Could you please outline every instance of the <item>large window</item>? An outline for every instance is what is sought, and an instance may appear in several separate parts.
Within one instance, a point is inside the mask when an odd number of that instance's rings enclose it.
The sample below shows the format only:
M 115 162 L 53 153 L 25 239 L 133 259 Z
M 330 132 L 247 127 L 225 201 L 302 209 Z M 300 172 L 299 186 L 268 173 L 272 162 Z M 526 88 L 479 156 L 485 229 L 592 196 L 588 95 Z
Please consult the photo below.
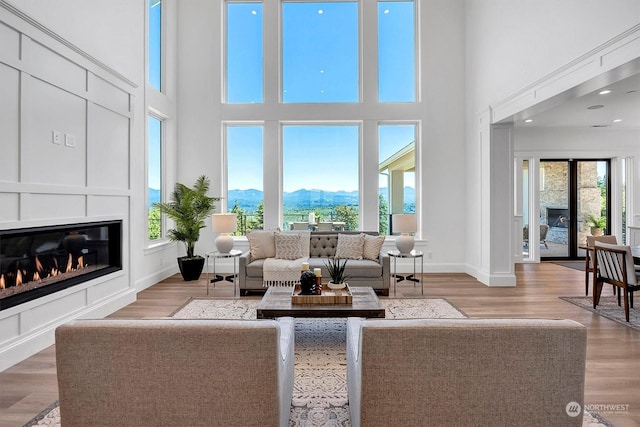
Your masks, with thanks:
M 251 2 L 227 2 L 226 53 L 226 99 L 228 103 L 263 103 L 263 8 L 261 3 Z
M 148 29 L 148 84 L 157 90 L 161 92 L 162 62 L 162 4 L 161 0 L 148 0 L 148 18 L 149 22 Z
M 380 1 L 378 5 L 378 94 L 380 102 L 415 102 L 415 92 L 415 40 L 414 5 L 412 1 Z
M 283 69 L 282 98 L 284 102 L 359 102 L 358 67 L 358 2 L 284 2 L 282 6 L 283 25 L 282 34 Z
M 226 126 L 227 172 L 228 179 L 227 186 L 227 201 L 228 211 L 237 213 L 237 235 L 244 235 L 250 231 L 264 228 L 263 168 L 263 126 L 251 125 L 236 126 L 230 125 Z
M 307 228 L 315 229 L 321 223 L 331 223 L 331 228 L 335 229 L 354 230 L 358 228 L 359 194 L 358 190 L 359 162 L 358 150 L 359 142 L 359 127 L 355 125 L 325 125 L 321 126 L 303 125 L 288 125 L 283 128 L 283 198 L 284 221 L 283 228 L 287 229 L 294 228 L 294 223 L 308 223 Z
M 163 236 L 162 217 L 158 209 L 153 206 L 153 204 L 162 200 L 162 142 L 163 138 L 162 125 L 162 121 L 154 116 L 148 116 L 148 140 L 147 149 L 148 163 L 147 167 L 148 197 L 147 213 L 148 219 L 148 239 L 151 241 L 161 239 Z
M 416 1 L 336 0 L 314 1 L 288 0 L 273 1 L 225 0 L 222 19 L 225 44 L 221 52 L 225 102 L 219 107 L 225 142 L 227 210 L 240 212 L 239 235 L 256 228 L 358 230 L 378 230 L 388 235 L 390 215 L 394 213 L 416 213 L 417 155 L 420 151 L 419 126 L 425 110 L 419 102 L 418 66 L 420 45 L 416 42 L 419 29 Z
M 415 183 L 416 124 L 384 124 L 378 126 L 379 144 L 379 199 L 380 225 L 379 232 L 389 234 L 389 214 L 415 213 L 415 202 L 416 196 Z

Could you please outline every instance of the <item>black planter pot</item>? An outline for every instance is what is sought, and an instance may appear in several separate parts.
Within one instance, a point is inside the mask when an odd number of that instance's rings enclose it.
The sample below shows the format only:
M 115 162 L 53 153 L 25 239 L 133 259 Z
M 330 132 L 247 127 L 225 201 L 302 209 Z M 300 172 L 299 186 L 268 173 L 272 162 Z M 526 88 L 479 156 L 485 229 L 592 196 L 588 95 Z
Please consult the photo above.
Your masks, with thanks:
M 202 272 L 204 265 L 205 259 L 201 257 L 188 258 L 182 257 L 177 258 L 180 271 L 184 281 L 198 280 Z

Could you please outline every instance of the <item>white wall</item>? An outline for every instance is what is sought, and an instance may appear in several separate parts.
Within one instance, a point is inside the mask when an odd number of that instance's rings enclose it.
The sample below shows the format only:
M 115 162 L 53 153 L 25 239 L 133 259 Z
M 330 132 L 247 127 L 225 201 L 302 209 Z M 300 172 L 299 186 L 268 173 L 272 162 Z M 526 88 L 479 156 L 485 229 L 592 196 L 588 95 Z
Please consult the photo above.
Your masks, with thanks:
M 500 160 L 500 156 L 484 157 L 493 135 L 491 130 L 492 108 L 508 98 L 515 97 L 522 90 L 549 82 L 548 75 L 561 69 L 579 58 L 629 30 L 640 22 L 640 2 L 633 0 L 570 0 L 559 2 L 551 0 L 475 0 L 466 2 L 466 69 L 467 107 L 466 112 L 467 134 L 466 156 L 467 166 L 467 190 L 468 210 L 467 225 L 470 230 L 467 247 L 468 272 L 485 277 L 484 282 L 490 284 L 493 274 L 493 265 L 502 265 L 504 260 L 495 258 L 509 256 L 496 248 L 512 247 L 512 224 L 507 223 L 483 236 L 481 231 L 488 219 L 481 216 L 491 215 L 493 209 L 503 212 L 512 212 L 512 194 L 496 194 L 492 191 L 491 172 L 499 169 L 508 173 L 513 166 Z M 593 66 L 572 75 L 572 84 L 578 84 L 605 71 L 604 61 L 593 61 Z M 522 97 L 521 105 L 524 109 L 542 101 L 533 96 Z M 546 94 L 550 96 L 570 88 L 557 86 Z M 626 56 L 635 48 L 631 45 L 625 51 Z M 484 195 L 491 194 L 491 201 L 481 199 Z M 515 285 L 515 277 L 512 273 L 511 283 Z M 491 209 L 484 208 L 490 203 Z
M 0 228 L 6 229 L 118 219 L 123 221 L 123 266 L 122 270 L 0 312 L 0 370 L 53 343 L 53 331 L 57 325 L 76 317 L 101 317 L 135 300 L 131 270 L 133 254 L 131 216 L 133 195 L 132 166 L 136 161 L 134 148 L 137 142 L 135 126 L 137 87 L 130 79 L 99 63 L 90 55 L 72 46 L 59 35 L 4 2 L 0 2 L 0 91 L 2 98 L 0 106 L 3 134 L 1 138 L 3 150 L 0 177 L 0 199 L 2 203 Z M 97 46 L 105 35 L 88 33 L 83 38 L 86 44 L 92 38 Z M 54 130 L 63 133 L 62 144 L 54 144 L 51 137 Z M 65 145 L 65 134 L 75 137 L 75 147 Z M 121 55 L 134 59 L 138 52 L 124 49 Z M 138 31 L 128 32 L 131 41 L 137 37 Z M 52 20 L 63 13 L 50 11 Z M 116 25 L 113 31 L 124 31 Z M 135 15 L 136 7 L 128 11 Z

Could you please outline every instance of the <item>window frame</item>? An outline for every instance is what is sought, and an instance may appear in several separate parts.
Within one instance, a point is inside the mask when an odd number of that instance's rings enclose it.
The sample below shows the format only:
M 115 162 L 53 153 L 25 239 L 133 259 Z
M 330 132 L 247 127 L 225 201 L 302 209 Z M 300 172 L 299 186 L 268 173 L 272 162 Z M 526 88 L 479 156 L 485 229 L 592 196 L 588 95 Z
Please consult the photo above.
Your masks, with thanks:
M 282 2 L 297 0 L 280 0 L 271 2 L 260 1 L 263 5 L 263 16 L 264 102 L 260 104 L 228 104 L 223 101 L 220 106 L 220 124 L 264 123 L 263 145 L 264 224 L 265 229 L 281 227 L 283 219 L 283 156 L 282 125 L 294 124 L 329 125 L 339 123 L 360 123 L 359 161 L 360 229 L 378 229 L 378 133 L 377 128 L 379 124 L 412 124 L 416 126 L 415 171 L 416 200 L 415 207 L 419 229 L 415 237 L 420 238 L 420 218 L 422 213 L 420 192 L 423 160 L 421 146 L 424 142 L 422 138 L 423 105 L 421 101 L 422 77 L 419 71 L 422 58 L 420 39 L 420 3 L 414 0 L 415 40 L 414 64 L 416 69 L 414 89 L 416 93 L 414 102 L 395 103 L 378 101 L 377 13 L 378 1 L 358 0 L 359 16 L 359 81 L 360 103 L 283 103 L 281 98 L 282 92 L 282 59 L 281 20 Z M 221 85 L 226 88 L 225 41 L 220 47 Z M 226 195 L 226 168 L 221 191 Z M 223 147 L 221 165 L 227 163 Z M 226 26 L 226 12 L 222 12 L 221 20 Z M 222 7 L 226 8 L 226 3 L 235 0 L 225 0 Z M 353 1 L 349 0 L 324 0 L 329 1 Z

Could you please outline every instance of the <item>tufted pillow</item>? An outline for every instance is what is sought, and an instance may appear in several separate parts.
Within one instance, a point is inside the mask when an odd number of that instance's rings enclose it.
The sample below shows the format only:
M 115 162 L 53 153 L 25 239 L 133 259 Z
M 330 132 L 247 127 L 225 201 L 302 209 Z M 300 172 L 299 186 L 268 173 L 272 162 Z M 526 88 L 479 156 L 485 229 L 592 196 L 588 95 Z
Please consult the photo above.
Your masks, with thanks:
M 276 253 L 274 231 L 260 230 L 255 230 L 248 233 L 247 237 L 249 241 L 251 259 L 254 260 L 275 257 Z
M 354 259 L 359 260 L 363 258 L 364 238 L 364 234 L 358 234 L 354 235 L 346 234 L 338 234 L 338 241 L 336 249 L 335 257 L 343 259 Z
M 363 258 L 366 259 L 377 261 L 379 257 L 380 251 L 385 240 L 385 236 L 375 236 L 362 233 L 364 237 Z
M 293 260 L 298 259 L 303 257 L 303 253 L 301 245 L 301 235 L 297 233 L 275 233 L 275 258 Z

